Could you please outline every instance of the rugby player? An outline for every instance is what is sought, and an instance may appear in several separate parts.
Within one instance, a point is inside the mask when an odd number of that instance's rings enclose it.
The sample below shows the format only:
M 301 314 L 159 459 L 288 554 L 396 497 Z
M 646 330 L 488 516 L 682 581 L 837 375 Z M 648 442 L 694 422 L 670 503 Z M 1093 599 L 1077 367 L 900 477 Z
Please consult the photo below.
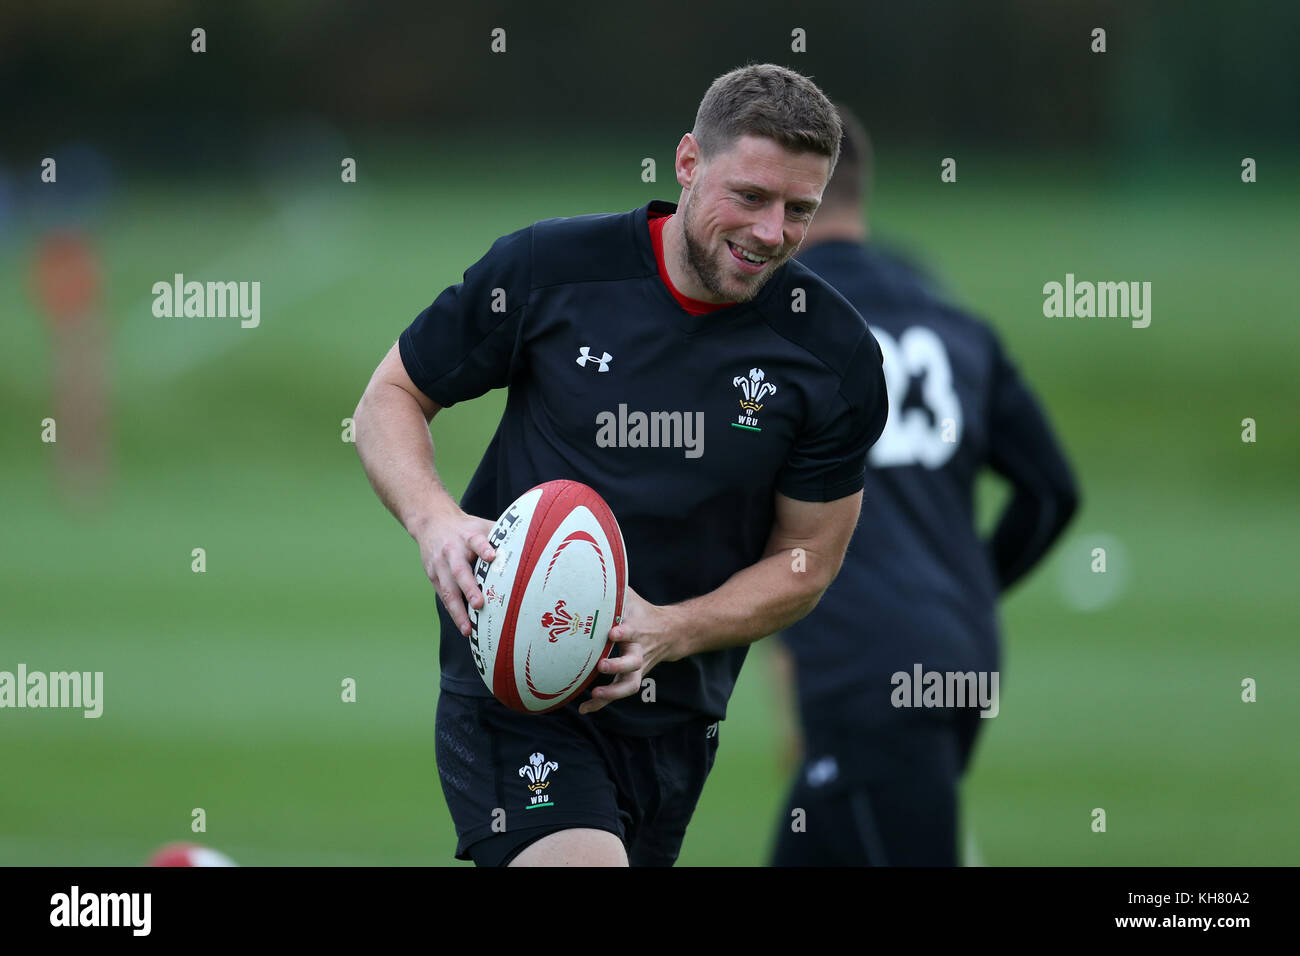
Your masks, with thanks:
M 987 325 L 944 301 L 923 274 L 869 242 L 864 197 L 870 163 L 870 142 L 859 120 L 841 105 L 844 134 L 839 162 L 798 259 L 839 290 L 864 315 L 884 352 L 890 411 L 886 427 L 870 454 L 861 517 L 839 575 L 814 611 L 786 629 L 781 638 L 792 659 L 805 756 L 776 831 L 774 865 L 956 865 L 958 790 L 979 732 L 998 704 L 966 695 L 984 675 L 986 689 L 999 667 L 997 600 L 1038 562 L 1066 527 L 1080 500 L 1072 472 L 1041 408 Z M 1011 495 L 988 542 L 979 539 L 973 513 L 976 476 L 987 467 L 1010 482 Z M 900 695 L 899 672 L 913 680 L 917 665 L 963 693 L 937 707 L 915 707 L 915 694 Z M 794 809 L 803 810 L 801 829 L 790 826 Z
M 749 644 L 807 614 L 835 575 L 859 511 L 866 454 L 888 417 L 881 354 L 863 319 L 832 289 L 792 259 L 814 217 L 837 157 L 842 128 L 834 108 L 811 80 L 777 65 L 751 65 L 715 79 L 675 152 L 679 203 L 655 201 L 630 212 L 541 221 L 504 237 L 411 323 L 375 371 L 356 411 L 358 451 L 377 495 L 418 543 L 425 569 L 441 601 L 441 679 L 436 721 L 437 768 L 458 835 L 457 857 L 485 865 L 671 865 L 719 745 L 718 728 Z M 622 621 L 609 632 L 621 653 L 599 665 L 613 680 L 566 708 L 540 717 L 512 712 L 490 696 L 471 658 L 466 604 L 479 609 L 485 600 L 471 577 L 473 559 L 494 557 L 486 534 L 511 500 L 537 483 L 562 477 L 584 482 L 601 494 L 621 523 L 631 580 Z M 435 414 L 494 388 L 509 389 L 504 416 L 459 505 L 438 481 L 428 424 Z M 618 413 L 703 413 L 703 429 L 686 448 L 620 429 L 618 442 L 598 441 L 598 416 Z M 541 804 L 527 785 L 547 782 Z M 797 551 L 807 571 L 791 572 Z

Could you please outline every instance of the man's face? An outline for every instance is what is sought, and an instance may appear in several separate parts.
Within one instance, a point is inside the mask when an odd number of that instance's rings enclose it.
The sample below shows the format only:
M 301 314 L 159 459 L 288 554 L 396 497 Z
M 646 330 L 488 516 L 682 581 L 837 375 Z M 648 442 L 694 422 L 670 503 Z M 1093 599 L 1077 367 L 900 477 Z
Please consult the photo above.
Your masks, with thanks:
M 818 205 L 830 172 L 830 158 L 813 153 L 789 151 L 774 140 L 748 135 L 739 137 L 728 149 L 702 163 L 694 137 L 687 134 L 678 148 L 677 161 L 678 180 L 685 189 L 682 212 L 687 266 L 715 302 L 743 302 L 752 299 L 777 269 L 797 252 Z

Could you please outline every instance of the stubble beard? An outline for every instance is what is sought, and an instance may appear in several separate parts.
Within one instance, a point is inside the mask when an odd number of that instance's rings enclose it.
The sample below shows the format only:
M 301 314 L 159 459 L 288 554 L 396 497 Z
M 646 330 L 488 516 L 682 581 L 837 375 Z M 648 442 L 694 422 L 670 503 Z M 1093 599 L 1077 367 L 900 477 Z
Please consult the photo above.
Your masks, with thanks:
M 742 281 L 736 292 L 724 288 L 722 270 L 715 257 L 710 256 L 705 246 L 694 237 L 694 225 L 693 204 L 688 197 L 685 207 L 682 211 L 685 261 L 686 267 L 695 274 L 701 285 L 713 296 L 726 301 L 742 303 L 752 300 L 775 272 L 789 257 L 771 261 L 768 268 L 754 281 Z M 730 256 L 729 247 L 723 242 L 724 250 Z

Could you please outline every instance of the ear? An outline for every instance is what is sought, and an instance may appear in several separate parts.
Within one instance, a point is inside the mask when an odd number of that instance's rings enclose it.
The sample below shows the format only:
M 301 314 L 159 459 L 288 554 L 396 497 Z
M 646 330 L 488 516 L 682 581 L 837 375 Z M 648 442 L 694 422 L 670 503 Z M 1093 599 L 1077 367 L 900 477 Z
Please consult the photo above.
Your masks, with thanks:
M 695 137 L 690 133 L 685 133 L 677 146 L 675 158 L 675 170 L 678 183 L 685 189 L 690 189 L 698 177 L 699 171 L 703 165 L 703 160 L 699 144 Z

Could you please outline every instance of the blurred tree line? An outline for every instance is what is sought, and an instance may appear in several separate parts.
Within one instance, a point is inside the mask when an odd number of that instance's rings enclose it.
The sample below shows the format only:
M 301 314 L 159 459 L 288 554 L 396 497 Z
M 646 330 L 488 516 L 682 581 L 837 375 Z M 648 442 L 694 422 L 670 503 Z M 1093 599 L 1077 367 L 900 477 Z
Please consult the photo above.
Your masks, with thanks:
M 1300 113 L 1300 5 L 1286 0 L 1227 3 L 1021 0 L 881 2 L 720 3 L 550 4 L 518 0 L 398 3 L 333 0 L 118 0 L 108 3 L 51 1 L 0 5 L 0 148 L 9 162 L 73 138 L 95 139 L 166 162 L 189 163 L 213 157 L 282 117 L 308 115 L 343 129 L 364 127 L 441 137 L 471 128 L 547 129 L 557 136 L 585 136 L 623 129 L 684 131 L 710 78 L 746 61 L 777 61 L 814 76 L 830 93 L 851 103 L 895 143 L 974 145 L 1006 150 L 1170 146 L 1203 143 L 1295 143 Z M 204 29 L 207 52 L 193 53 L 191 30 Z M 1093 52 L 1095 28 L 1105 29 L 1106 52 Z M 504 29 L 504 52 L 492 52 L 492 30 Z M 805 31 L 806 53 L 791 50 L 795 30 Z

